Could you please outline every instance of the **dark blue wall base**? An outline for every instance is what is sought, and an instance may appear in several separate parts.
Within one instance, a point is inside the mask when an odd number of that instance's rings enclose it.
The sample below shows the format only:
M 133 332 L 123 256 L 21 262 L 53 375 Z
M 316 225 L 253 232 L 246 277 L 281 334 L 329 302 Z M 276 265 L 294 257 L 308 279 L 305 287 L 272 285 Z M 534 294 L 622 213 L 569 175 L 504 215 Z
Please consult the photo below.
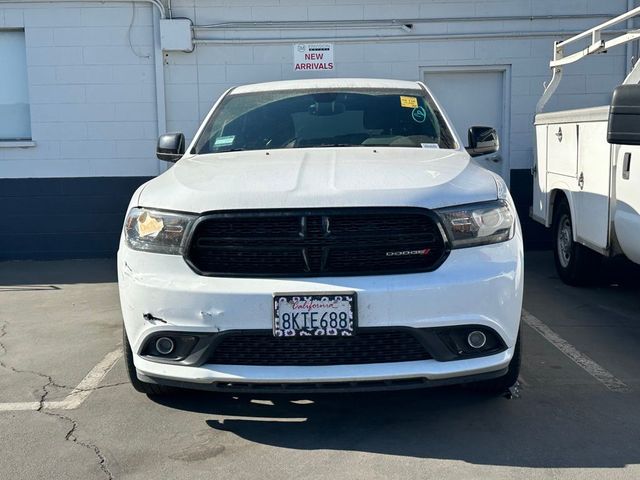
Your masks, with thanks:
M 113 257 L 117 250 L 126 209 L 133 193 L 138 186 L 151 177 L 88 177 L 84 178 L 46 178 L 0 179 L 0 211 L 3 227 L 0 233 L 0 260 L 34 259 L 43 260 L 82 258 Z
M 125 213 L 132 194 L 138 186 L 147 181 L 151 177 L 82 177 L 73 178 L 0 179 L 0 211 L 3 227 L 0 231 L 0 260 L 15 260 L 24 259 L 45 260 L 79 258 L 113 257 L 116 253 Z M 529 218 L 529 209 L 532 199 L 532 178 L 529 170 L 511 170 L 511 191 L 518 210 L 524 233 L 525 247 L 531 249 L 551 248 L 549 231 Z
M 551 248 L 551 235 L 550 230 L 530 218 L 529 211 L 533 198 L 533 178 L 529 169 L 517 169 L 511 170 L 510 183 L 510 190 L 519 216 L 523 231 L 525 249 L 536 250 Z

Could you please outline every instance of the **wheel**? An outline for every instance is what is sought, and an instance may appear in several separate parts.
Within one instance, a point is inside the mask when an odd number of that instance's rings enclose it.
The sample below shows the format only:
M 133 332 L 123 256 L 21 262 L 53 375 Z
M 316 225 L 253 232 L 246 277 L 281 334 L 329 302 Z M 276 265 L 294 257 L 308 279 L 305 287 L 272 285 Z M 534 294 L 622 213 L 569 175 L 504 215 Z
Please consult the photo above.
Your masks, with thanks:
M 492 394 L 500 395 L 508 391 L 509 388 L 516 384 L 519 376 L 521 364 L 521 345 L 520 334 L 519 332 L 516 344 L 514 354 L 509 364 L 507 373 L 505 375 L 493 379 L 474 382 L 468 385 L 473 389 Z
M 599 257 L 597 253 L 574 241 L 572 226 L 572 219 L 570 209 L 567 200 L 563 198 L 558 205 L 554 212 L 553 224 L 554 258 L 557 271 L 562 281 L 570 285 L 576 286 L 589 284 L 594 277 L 594 274 Z
M 125 330 L 123 325 L 123 337 L 124 353 L 126 368 L 129 380 L 136 391 L 149 395 L 162 395 L 170 393 L 172 389 L 166 386 L 143 382 L 138 379 L 136 369 L 133 360 L 133 353 Z

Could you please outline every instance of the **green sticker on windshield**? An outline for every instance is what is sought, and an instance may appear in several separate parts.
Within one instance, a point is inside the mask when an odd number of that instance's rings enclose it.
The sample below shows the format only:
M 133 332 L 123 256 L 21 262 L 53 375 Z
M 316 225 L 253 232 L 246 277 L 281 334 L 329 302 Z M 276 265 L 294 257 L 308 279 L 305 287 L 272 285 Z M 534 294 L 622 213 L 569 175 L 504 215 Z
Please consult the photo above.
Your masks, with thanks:
M 418 107 L 414 109 L 413 109 L 411 114 L 413 119 L 416 123 L 424 123 L 426 120 L 427 115 L 426 114 L 426 110 L 422 107 Z
M 228 146 L 233 144 L 235 137 L 234 135 L 230 136 L 225 136 L 216 138 L 214 145 L 214 146 L 219 147 Z

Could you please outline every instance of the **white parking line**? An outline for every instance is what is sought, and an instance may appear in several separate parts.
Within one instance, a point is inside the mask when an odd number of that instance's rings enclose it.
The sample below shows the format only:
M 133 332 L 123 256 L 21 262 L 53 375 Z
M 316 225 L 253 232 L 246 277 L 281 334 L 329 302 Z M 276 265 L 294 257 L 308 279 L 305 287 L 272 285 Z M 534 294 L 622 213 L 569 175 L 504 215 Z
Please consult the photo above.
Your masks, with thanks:
M 39 406 L 39 402 L 18 402 L 14 403 L 0 403 L 0 412 L 7 411 L 21 411 L 38 410 Z
M 115 364 L 122 354 L 122 350 L 118 349 L 107 354 L 102 361 L 97 364 L 84 378 L 72 392 L 61 402 L 51 402 L 51 404 L 56 403 L 62 403 L 66 405 L 51 407 L 49 402 L 44 402 L 44 408 L 60 408 L 68 410 L 78 408 L 99 384 Z
M 580 367 L 610 390 L 616 392 L 623 392 L 629 390 L 628 386 L 614 375 L 584 354 L 579 351 L 556 333 L 539 319 L 529 312 L 523 309 L 521 318 L 525 323 L 535 330 L 560 351 Z
M 78 408 L 99 385 L 108 372 L 111 370 L 117 361 L 122 355 L 121 348 L 109 353 L 89 372 L 72 392 L 67 397 L 60 401 L 45 401 L 41 407 L 45 409 L 60 409 L 69 410 Z M 34 411 L 40 408 L 40 402 L 15 402 L 13 403 L 0 403 L 0 412 L 7 411 Z

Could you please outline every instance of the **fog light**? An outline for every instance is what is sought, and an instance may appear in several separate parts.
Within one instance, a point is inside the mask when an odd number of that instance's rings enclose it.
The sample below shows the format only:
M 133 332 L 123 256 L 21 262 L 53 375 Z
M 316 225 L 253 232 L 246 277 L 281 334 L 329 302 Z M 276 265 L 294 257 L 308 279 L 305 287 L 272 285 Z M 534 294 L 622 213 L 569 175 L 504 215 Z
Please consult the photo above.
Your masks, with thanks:
M 475 330 L 471 332 L 467 337 L 467 341 L 470 346 L 475 349 L 481 348 L 485 346 L 487 340 L 486 336 L 483 332 Z
M 171 354 L 175 348 L 175 343 L 171 338 L 167 337 L 161 337 L 156 340 L 155 345 L 156 349 L 160 354 L 165 355 Z

